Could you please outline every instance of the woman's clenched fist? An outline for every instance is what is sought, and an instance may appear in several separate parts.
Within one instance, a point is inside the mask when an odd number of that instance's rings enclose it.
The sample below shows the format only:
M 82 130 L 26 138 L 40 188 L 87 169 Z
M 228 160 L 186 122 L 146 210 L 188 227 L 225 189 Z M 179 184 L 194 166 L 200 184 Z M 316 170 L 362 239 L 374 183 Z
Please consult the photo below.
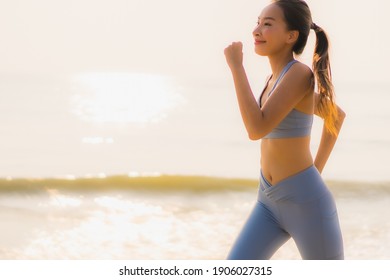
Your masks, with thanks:
M 233 43 L 226 48 L 225 48 L 224 52 L 226 59 L 227 62 L 230 68 L 237 68 L 242 66 L 243 62 L 243 46 L 242 42 L 233 42 Z

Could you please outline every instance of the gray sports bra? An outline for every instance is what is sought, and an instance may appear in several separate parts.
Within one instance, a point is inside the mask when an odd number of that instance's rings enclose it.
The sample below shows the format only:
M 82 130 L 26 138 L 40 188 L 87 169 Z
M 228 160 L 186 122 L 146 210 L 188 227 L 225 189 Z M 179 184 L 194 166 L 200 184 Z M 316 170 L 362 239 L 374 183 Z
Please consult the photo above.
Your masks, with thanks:
M 313 122 L 313 115 L 304 113 L 294 109 L 293 109 L 271 132 L 262 139 L 266 139 L 292 138 L 309 136 L 310 135 Z M 291 67 L 291 66 L 297 62 L 296 60 L 291 60 L 285 67 L 275 83 L 268 96 L 270 96 L 280 81 L 287 72 Z M 265 90 L 268 85 L 269 79 L 260 97 L 259 102 L 261 108 L 261 100 Z

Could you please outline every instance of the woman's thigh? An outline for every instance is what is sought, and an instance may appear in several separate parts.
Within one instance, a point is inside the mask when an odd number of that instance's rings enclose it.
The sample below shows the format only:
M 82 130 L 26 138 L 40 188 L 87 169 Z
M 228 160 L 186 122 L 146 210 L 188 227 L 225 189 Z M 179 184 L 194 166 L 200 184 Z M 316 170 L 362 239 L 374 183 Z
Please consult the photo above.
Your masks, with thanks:
M 297 203 L 289 206 L 284 212 L 284 220 L 289 221 L 286 227 L 294 240 L 298 248 L 303 259 L 325 260 L 336 259 L 344 259 L 343 242 L 336 205 L 331 194 L 323 196 L 317 200 L 305 203 Z
M 290 235 L 280 228 L 279 224 L 271 211 L 261 202 L 257 202 L 254 208 L 234 244 L 227 258 L 230 260 L 255 260 L 253 259 L 261 260 L 270 259 L 275 252 L 290 238 Z

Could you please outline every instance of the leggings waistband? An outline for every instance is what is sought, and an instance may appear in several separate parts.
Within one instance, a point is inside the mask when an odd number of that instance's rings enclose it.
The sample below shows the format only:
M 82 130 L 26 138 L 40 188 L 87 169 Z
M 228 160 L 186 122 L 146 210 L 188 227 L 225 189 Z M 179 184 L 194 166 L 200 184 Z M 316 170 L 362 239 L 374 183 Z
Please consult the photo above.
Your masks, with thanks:
M 260 177 L 260 186 L 263 192 L 266 188 L 271 188 L 272 186 L 270 182 L 269 184 L 269 182 L 265 177 L 262 171 L 260 173 L 261 177 L 260 175 L 261 179 Z
M 313 165 L 308 168 L 303 170 L 296 174 L 286 178 L 274 185 L 270 184 L 267 180 L 262 172 L 261 172 L 259 188 L 260 186 L 259 192 L 261 191 L 263 193 L 269 198 L 274 201 L 291 200 L 298 201 L 296 202 L 309 201 L 315 199 L 329 192 L 329 191 L 316 167 Z

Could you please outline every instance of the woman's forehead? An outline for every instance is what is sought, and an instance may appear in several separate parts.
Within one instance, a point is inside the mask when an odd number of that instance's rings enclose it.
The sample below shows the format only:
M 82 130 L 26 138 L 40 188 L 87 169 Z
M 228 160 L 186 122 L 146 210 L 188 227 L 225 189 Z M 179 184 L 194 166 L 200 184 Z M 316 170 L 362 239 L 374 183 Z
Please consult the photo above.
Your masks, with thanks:
M 283 13 L 282 9 L 277 5 L 273 3 L 264 8 L 259 16 L 259 19 L 275 19 L 273 20 L 283 19 L 284 16 Z

